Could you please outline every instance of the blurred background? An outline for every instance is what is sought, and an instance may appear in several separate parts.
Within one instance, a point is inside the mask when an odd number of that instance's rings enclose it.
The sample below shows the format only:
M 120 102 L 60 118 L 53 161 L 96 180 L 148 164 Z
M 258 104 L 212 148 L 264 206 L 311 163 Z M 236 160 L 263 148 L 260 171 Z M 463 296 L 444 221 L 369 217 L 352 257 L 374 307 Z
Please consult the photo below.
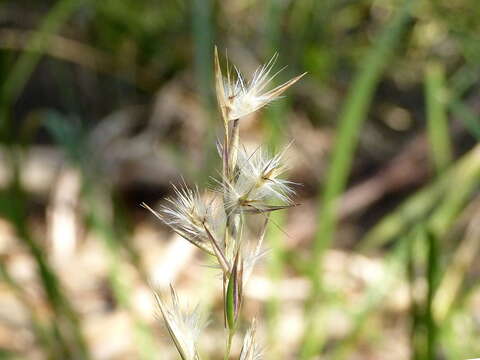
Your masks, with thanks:
M 222 131 L 213 91 L 213 48 L 215 44 L 247 76 L 278 52 L 277 70 L 288 65 L 275 79 L 279 83 L 307 70 L 308 75 L 286 92 L 286 96 L 240 124 L 243 142 L 253 146 L 263 144 L 274 152 L 293 140 L 288 156 L 289 179 L 297 183 L 297 207 L 275 214 L 265 242 L 270 251 L 247 284 L 241 333 L 253 315 L 257 317 L 266 359 L 462 359 L 480 357 L 480 267 L 478 262 L 480 239 L 480 72 L 480 2 L 476 0 L 240 0 L 232 1 L 186 0 L 9 0 L 0 2 L 0 359 L 175 359 L 179 358 L 155 310 L 149 284 L 161 289 L 173 283 L 183 301 L 194 306 L 198 301 L 211 322 L 199 339 L 203 359 L 223 359 L 224 336 L 221 293 L 217 271 L 204 266 L 209 260 L 166 228 L 138 204 L 159 205 L 183 177 L 187 183 L 208 186 L 220 167 L 214 143 Z M 238 354 L 241 339 L 236 339 L 232 353 Z

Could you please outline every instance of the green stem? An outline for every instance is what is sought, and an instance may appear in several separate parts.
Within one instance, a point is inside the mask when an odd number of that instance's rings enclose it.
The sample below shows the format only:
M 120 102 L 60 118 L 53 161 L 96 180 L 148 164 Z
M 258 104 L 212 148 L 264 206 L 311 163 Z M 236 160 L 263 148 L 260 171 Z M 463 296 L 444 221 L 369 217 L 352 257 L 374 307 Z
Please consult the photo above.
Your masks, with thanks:
M 427 65 L 425 72 L 425 89 L 426 107 L 427 129 L 431 150 L 431 154 L 437 173 L 442 173 L 450 164 L 453 158 L 452 151 L 452 146 L 449 139 L 450 135 L 448 126 L 446 90 L 445 79 L 445 72 L 444 68 L 441 64 L 432 62 Z
M 430 233 L 426 233 L 425 235 L 428 247 L 427 272 L 428 292 L 426 302 L 426 319 L 425 319 L 427 331 L 427 358 L 430 360 L 434 360 L 437 346 L 437 337 L 438 329 L 437 324 L 434 318 L 433 305 L 434 296 L 438 287 L 439 269 L 439 245 L 437 237 Z
M 227 340 L 226 351 L 224 358 L 224 360 L 228 360 L 230 356 L 232 341 L 235 331 L 236 330 L 233 329 L 229 330 L 229 335 Z

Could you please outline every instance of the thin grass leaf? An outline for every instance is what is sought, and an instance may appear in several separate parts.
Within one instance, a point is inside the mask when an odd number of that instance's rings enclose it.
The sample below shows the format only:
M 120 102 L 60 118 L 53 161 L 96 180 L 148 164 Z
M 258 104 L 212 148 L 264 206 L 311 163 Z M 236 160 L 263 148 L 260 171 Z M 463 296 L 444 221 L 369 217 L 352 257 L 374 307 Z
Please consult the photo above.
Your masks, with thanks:
M 23 52 L 18 60 L 10 71 L 6 80 L 2 85 L 0 100 L 0 128 L 3 132 L 7 130 L 8 107 L 15 102 L 44 53 L 47 45 L 48 47 L 48 38 L 46 35 L 57 32 L 72 13 L 81 5 L 86 3 L 91 0 L 61 0 L 56 3 L 48 13 L 37 30 L 31 37 L 26 47 L 36 49 L 36 51 L 27 52 Z
M 426 65 L 425 76 L 425 89 L 426 107 L 427 131 L 430 144 L 432 157 L 437 173 L 441 173 L 449 166 L 452 161 L 452 146 L 450 140 L 450 133 L 448 123 L 447 110 L 447 99 L 444 69 L 439 63 L 430 63 Z
M 480 141 L 480 117 L 476 114 L 468 107 L 464 104 L 458 100 L 451 100 L 450 108 L 453 114 L 454 115 L 463 121 L 464 124 L 468 131 L 475 137 L 477 141 Z
M 452 309 L 459 294 L 468 271 L 474 264 L 475 260 L 480 248 L 480 224 L 474 217 L 471 221 L 464 237 L 455 252 L 451 261 L 447 268 L 436 293 L 432 303 L 434 319 L 441 324 L 445 320 Z
M 385 69 L 411 18 L 411 8 L 413 1 L 405 0 L 373 46 L 363 62 L 362 70 L 357 74 L 350 89 L 339 119 L 339 126 L 327 176 L 318 207 L 318 224 L 313 251 L 311 279 L 313 284 L 312 298 L 306 311 L 311 312 L 313 307 L 319 306 L 318 301 L 314 300 L 319 296 L 321 287 L 321 279 L 317 264 L 320 263 L 324 252 L 331 244 L 335 230 L 337 218 L 338 200 L 345 187 L 350 171 L 354 153 L 358 139 L 358 134 L 365 119 L 377 85 Z M 307 326 L 307 330 L 300 359 L 309 359 L 319 351 L 315 337 L 320 326 L 313 318 Z
M 471 192 L 476 188 L 477 182 L 480 175 L 480 145 L 477 145 L 461 158 L 446 172 L 435 181 L 409 198 L 394 211 L 387 215 L 372 228 L 364 237 L 361 242 L 361 247 L 364 251 L 383 245 L 403 233 L 415 223 L 427 217 L 442 198 L 444 198 L 443 205 L 439 206 L 435 213 L 431 218 L 433 228 L 431 229 L 437 234 L 442 233 L 448 226 L 455 215 L 463 205 Z M 455 187 L 456 191 L 447 191 L 453 184 Z

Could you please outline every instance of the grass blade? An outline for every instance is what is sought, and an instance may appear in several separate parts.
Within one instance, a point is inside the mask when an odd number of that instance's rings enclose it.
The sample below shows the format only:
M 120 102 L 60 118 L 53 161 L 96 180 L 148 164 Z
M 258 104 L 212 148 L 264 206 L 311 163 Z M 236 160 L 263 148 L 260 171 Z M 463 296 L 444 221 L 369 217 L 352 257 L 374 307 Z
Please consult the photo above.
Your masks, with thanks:
M 426 65 L 425 76 L 425 90 L 426 110 L 427 130 L 431 148 L 432 159 L 436 169 L 437 173 L 441 173 L 448 167 L 452 160 L 452 146 L 450 142 L 450 138 L 446 108 L 447 102 L 446 96 L 445 75 L 443 66 L 437 63 L 430 63 Z
M 45 18 L 37 31 L 31 37 L 26 47 L 36 49 L 36 51 L 24 52 L 12 68 L 3 85 L 0 96 L 0 127 L 1 131 L 7 131 L 7 125 L 8 109 L 16 100 L 42 56 L 48 44 L 48 34 L 55 33 L 71 14 L 83 3 L 89 0 L 64 0 L 56 3 Z
M 337 201 L 344 189 L 349 173 L 361 126 L 366 117 L 369 106 L 373 98 L 374 91 L 386 66 L 408 23 L 410 16 L 411 0 L 406 0 L 382 34 L 363 62 L 362 70 L 358 73 L 350 90 L 342 111 L 340 115 L 339 126 L 325 185 L 322 192 L 318 216 L 318 226 L 314 246 L 312 264 L 317 264 L 321 261 L 324 251 L 331 245 L 336 224 Z M 312 317 L 307 327 L 301 359 L 309 359 L 317 352 L 316 339 L 320 324 Z M 317 270 L 319 265 L 314 265 L 312 269 L 311 277 L 313 282 L 313 297 L 310 302 L 309 308 L 318 306 L 318 297 L 321 287 L 320 275 Z
M 371 249 L 385 244 L 397 237 L 404 232 L 415 223 L 427 217 L 436 205 L 446 193 L 447 198 L 431 217 L 432 225 L 432 230 L 438 235 L 446 229 L 446 224 L 451 221 L 459 209 L 464 203 L 472 191 L 476 188 L 480 174 L 480 145 L 478 145 L 456 162 L 454 166 L 445 173 L 432 184 L 412 196 L 408 199 L 395 211 L 385 217 L 363 237 L 361 246 L 363 250 Z M 449 187 L 454 184 L 460 191 L 448 192 Z M 461 182 L 462 186 L 458 187 Z

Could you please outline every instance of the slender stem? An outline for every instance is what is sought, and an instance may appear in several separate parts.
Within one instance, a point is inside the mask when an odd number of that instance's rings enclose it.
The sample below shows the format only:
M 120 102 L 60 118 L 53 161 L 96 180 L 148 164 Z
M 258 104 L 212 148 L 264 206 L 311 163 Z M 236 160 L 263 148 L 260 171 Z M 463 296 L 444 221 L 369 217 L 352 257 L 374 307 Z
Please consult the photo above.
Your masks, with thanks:
M 232 120 L 231 134 L 230 141 L 228 145 L 229 147 L 228 151 L 229 159 L 228 158 L 229 164 L 228 173 L 230 182 L 234 179 L 235 169 L 237 162 L 237 158 L 239 142 L 239 119 Z
M 451 164 L 453 156 L 452 153 L 452 145 L 450 141 L 450 132 L 448 120 L 445 77 L 445 69 L 441 64 L 432 62 L 427 65 L 425 72 L 425 88 L 427 127 L 427 131 L 430 144 L 432 160 L 435 166 L 437 173 L 442 173 Z
M 227 125 L 225 128 L 224 141 L 222 154 L 223 166 L 222 172 L 224 185 L 229 186 L 225 183 L 233 181 L 237 155 L 237 150 L 239 138 L 239 133 L 238 120 L 234 120 L 231 127 Z M 226 222 L 226 226 L 224 238 L 224 254 L 228 255 L 232 244 L 232 240 L 238 239 L 236 219 L 237 218 L 236 214 L 230 213 L 226 207 L 227 202 L 224 196 L 224 207 L 227 215 Z M 230 355 L 232 340 L 235 332 L 235 328 L 229 328 L 227 324 L 227 313 L 226 302 L 224 301 L 225 324 L 229 332 L 226 344 L 226 348 L 224 360 L 228 360 Z M 228 266 L 228 269 L 223 268 L 224 275 L 223 280 L 223 293 L 225 299 L 227 290 L 225 278 L 229 277 L 230 269 Z
M 225 129 L 223 149 L 223 180 L 225 187 L 229 186 L 226 183 L 234 180 L 234 173 L 237 159 L 237 155 L 239 139 L 239 125 L 238 127 L 239 118 L 230 122 L 232 125 Z M 236 237 L 236 218 L 234 214 L 229 213 L 229 211 L 226 207 L 227 201 L 224 197 L 224 205 L 227 216 L 225 238 L 225 251 L 228 251 L 228 249 L 231 244 L 230 239 Z
M 222 161 L 223 169 L 222 167 L 223 182 L 225 182 L 228 177 L 228 167 L 229 169 L 228 161 L 229 157 L 228 153 L 229 135 L 228 127 L 225 127 L 224 141 L 223 145 L 222 154 Z
M 230 329 L 229 331 L 229 335 L 227 341 L 226 350 L 224 360 L 228 360 L 230 355 L 231 349 L 232 341 L 235 331 L 234 329 Z

